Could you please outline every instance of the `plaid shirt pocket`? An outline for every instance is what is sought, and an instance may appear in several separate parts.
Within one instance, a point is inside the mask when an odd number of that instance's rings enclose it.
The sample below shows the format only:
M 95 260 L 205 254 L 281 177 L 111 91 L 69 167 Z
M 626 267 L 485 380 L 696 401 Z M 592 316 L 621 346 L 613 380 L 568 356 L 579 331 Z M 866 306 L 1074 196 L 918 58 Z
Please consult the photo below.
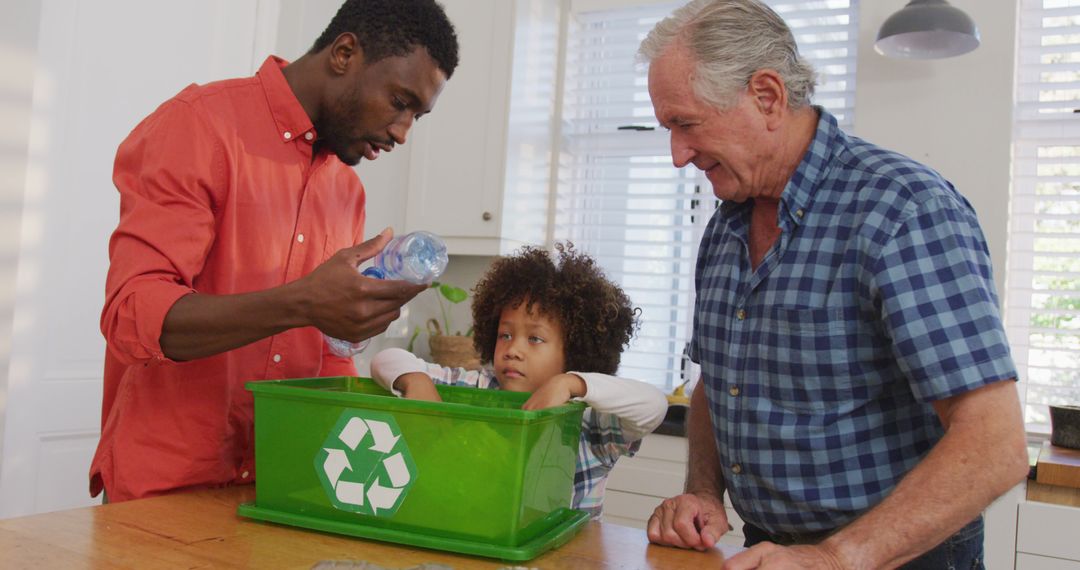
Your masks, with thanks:
M 843 412 L 851 409 L 855 402 L 852 373 L 855 340 L 859 332 L 859 322 L 845 319 L 844 310 L 837 308 L 813 308 L 771 307 L 760 323 L 762 342 L 758 343 L 759 370 L 762 393 L 777 406 L 796 413 Z

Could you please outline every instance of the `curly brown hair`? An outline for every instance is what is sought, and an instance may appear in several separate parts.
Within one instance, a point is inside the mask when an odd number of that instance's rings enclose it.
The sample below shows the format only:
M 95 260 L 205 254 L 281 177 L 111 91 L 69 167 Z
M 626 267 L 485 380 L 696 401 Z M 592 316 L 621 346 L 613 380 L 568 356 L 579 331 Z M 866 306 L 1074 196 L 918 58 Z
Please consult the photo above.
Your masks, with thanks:
M 567 370 L 615 374 L 621 355 L 637 328 L 640 309 L 633 307 L 628 297 L 619 286 L 607 279 L 602 270 L 589 255 L 575 251 L 572 243 L 555 245 L 558 255 L 557 263 L 547 251 L 541 248 L 526 246 L 510 256 L 498 258 L 474 288 L 472 311 L 474 326 L 474 345 L 485 364 L 493 361 L 501 312 L 506 307 L 514 308 L 526 301 L 528 311 L 538 310 L 542 314 L 559 322 L 564 334 L 565 365 Z

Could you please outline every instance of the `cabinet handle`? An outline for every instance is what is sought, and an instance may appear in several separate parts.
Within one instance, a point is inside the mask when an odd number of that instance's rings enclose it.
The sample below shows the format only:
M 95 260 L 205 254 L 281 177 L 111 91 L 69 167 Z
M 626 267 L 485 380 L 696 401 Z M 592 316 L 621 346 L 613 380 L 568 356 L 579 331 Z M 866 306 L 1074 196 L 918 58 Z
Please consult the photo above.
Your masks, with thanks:
M 482 220 L 485 221 L 490 221 L 492 218 L 492 214 L 489 212 L 484 211 L 482 215 Z

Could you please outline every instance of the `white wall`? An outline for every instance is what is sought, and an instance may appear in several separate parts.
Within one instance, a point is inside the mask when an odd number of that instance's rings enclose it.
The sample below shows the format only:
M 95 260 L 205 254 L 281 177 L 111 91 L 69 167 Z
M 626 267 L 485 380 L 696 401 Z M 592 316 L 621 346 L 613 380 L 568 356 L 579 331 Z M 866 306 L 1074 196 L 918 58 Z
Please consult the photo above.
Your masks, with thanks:
M 1014 54 L 1016 39 L 1017 0 L 950 0 L 951 4 L 965 11 L 978 23 L 983 44 L 973 52 L 954 58 L 930 61 L 911 61 L 885 58 L 872 50 L 877 30 L 886 18 L 905 4 L 906 0 L 861 0 L 860 5 L 860 30 L 855 111 L 855 134 L 881 146 L 899 151 L 936 169 L 952 182 L 974 205 L 989 244 L 999 295 L 1003 299 L 1011 151 Z
M 24 188 L 29 154 L 30 124 L 38 40 L 38 22 L 41 9 L 39 2 L 0 2 L 0 69 L 4 70 L 0 77 L 0 121 L 5 127 L 0 133 L 0 457 L 2 459 L 8 388 L 8 379 L 15 297 L 15 282 L 19 249 Z

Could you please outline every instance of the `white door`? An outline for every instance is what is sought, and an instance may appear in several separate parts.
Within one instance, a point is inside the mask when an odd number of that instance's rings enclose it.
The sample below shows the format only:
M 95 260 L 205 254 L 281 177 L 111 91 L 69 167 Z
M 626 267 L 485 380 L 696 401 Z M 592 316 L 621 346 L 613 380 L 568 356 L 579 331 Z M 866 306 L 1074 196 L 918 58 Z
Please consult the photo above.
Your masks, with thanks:
M 39 21 L 25 23 L 39 29 L 31 115 L 31 128 L 22 216 L 7 395 L 0 394 L 0 420 L 4 420 L 2 455 L 0 459 L 0 518 L 95 504 L 88 494 L 88 468 L 99 437 L 104 345 L 98 322 L 104 296 L 108 239 L 118 217 L 118 195 L 110 180 L 116 147 L 138 121 L 187 84 L 250 75 L 273 48 L 280 5 L 276 0 L 149 2 L 142 0 L 43 0 Z

